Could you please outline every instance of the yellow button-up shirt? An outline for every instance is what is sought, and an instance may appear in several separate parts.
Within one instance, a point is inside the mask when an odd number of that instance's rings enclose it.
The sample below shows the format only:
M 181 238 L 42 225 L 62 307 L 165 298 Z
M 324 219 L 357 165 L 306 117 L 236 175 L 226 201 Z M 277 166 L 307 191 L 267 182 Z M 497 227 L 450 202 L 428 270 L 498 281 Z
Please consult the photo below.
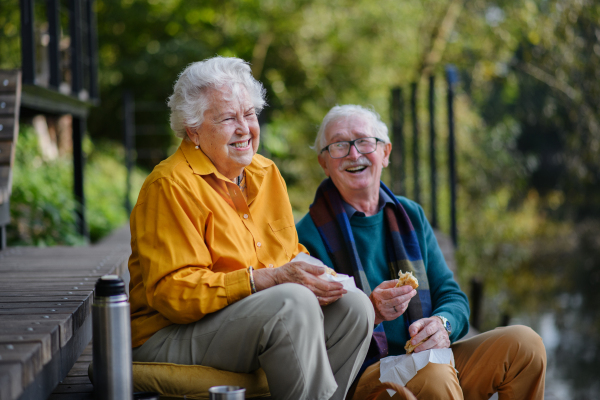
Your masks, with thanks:
M 200 150 L 196 150 L 190 141 L 183 140 L 176 153 L 156 166 L 143 185 L 130 219 L 132 255 L 129 260 L 132 340 L 133 347 L 140 346 L 157 331 L 172 324 L 186 324 L 200 320 L 207 314 L 217 311 L 251 294 L 248 267 L 256 269 L 278 267 L 288 262 L 300 252 L 308 252 L 299 242 L 285 183 L 274 163 L 259 155 L 255 155 L 250 165 L 246 167 L 246 200 L 237 185 L 218 172 L 208 157 Z

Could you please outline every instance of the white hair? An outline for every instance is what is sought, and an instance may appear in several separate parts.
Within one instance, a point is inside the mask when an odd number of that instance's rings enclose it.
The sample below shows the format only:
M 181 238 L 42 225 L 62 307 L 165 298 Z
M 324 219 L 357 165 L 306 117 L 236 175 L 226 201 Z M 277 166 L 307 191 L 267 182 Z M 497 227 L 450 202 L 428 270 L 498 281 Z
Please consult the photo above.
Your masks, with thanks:
M 327 145 L 326 141 L 325 132 L 329 124 L 343 118 L 355 116 L 359 116 L 363 117 L 371 129 L 373 136 L 382 140 L 386 143 L 390 143 L 390 141 L 386 124 L 382 122 L 379 114 L 371 107 L 367 108 L 357 105 L 343 105 L 341 106 L 335 106 L 326 114 L 319 128 L 314 144 L 311 148 L 318 153 Z
M 174 91 L 167 101 L 171 110 L 170 125 L 177 137 L 183 138 L 187 136 L 185 127 L 198 128 L 204 120 L 204 113 L 210 105 L 210 99 L 207 95 L 207 88 L 219 89 L 224 86 L 228 87 L 235 93 L 238 85 L 244 86 L 248 92 L 253 105 L 257 114 L 263 109 L 266 104 L 265 96 L 266 92 L 262 84 L 252 76 L 251 69 L 247 62 L 238 58 L 218 56 L 190 64 L 179 76 L 174 86 Z

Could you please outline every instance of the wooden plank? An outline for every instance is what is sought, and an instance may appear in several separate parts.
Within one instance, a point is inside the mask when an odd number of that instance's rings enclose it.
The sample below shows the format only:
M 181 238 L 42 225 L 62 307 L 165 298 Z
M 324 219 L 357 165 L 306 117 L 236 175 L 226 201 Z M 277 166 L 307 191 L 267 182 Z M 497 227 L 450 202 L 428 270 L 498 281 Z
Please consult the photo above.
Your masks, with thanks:
M 59 330 L 57 326 L 52 326 L 50 333 L 38 334 L 34 336 L 30 334 L 27 338 L 22 335 L 0 335 L 0 356 L 2 353 L 2 349 L 17 344 L 32 344 L 39 343 L 41 347 L 42 364 L 48 363 L 56 352 L 60 350 L 59 341 Z
M 89 296 L 83 295 L 71 295 L 65 298 L 61 293 L 61 295 L 38 297 L 33 297 L 38 293 L 31 293 L 31 296 L 26 297 L 16 292 L 16 294 L 12 296 L 5 296 L 4 297 L 5 293 L 0 294 L 0 303 L 21 303 L 26 301 L 31 302 L 44 302 L 48 303 L 50 302 L 55 303 L 59 301 L 66 303 L 73 302 L 81 302 Z
M 53 394 L 76 393 L 93 393 L 94 389 L 91 383 L 85 384 L 59 384 L 53 392 Z
M 42 361 L 42 347 L 40 343 L 18 343 L 8 346 L 0 346 L 0 365 L 20 363 L 22 368 L 22 387 L 25 387 L 34 381 L 35 377 L 41 370 L 44 364 Z
M 11 363 L 9 364 L 0 364 L 0 399 L 16 399 L 22 392 L 22 367 L 21 363 Z
M 13 142 L 11 141 L 0 141 L 0 165 L 3 166 L 10 166 L 11 160 L 12 160 L 13 146 Z
M 64 347 L 73 335 L 73 319 L 72 315 L 44 314 L 31 314 L 27 316 L 27 320 L 23 321 L 25 318 L 21 315 L 0 315 L 0 333 L 4 334 L 8 334 L 12 333 L 17 335 L 36 334 L 51 334 L 53 325 L 59 328 L 60 348 Z M 45 316 L 49 317 L 47 322 Z
M 20 77 L 19 76 L 20 74 L 18 70 L 0 70 L 0 92 L 16 92 L 18 89 Z
M 94 400 L 94 396 L 93 393 L 79 394 L 81 393 L 71 393 L 69 394 L 59 393 L 57 394 L 51 394 L 49 398 L 46 400 Z
M 73 376 L 69 373 L 61 383 L 62 384 L 83 384 L 92 383 L 87 375 L 83 376 Z
M 7 116 L 14 116 L 16 110 L 15 105 L 17 98 L 16 94 L 14 93 L 0 93 L 0 115 Z
M 80 290 L 64 289 L 56 291 L 49 289 L 41 288 L 40 292 L 36 290 L 37 291 L 26 290 L 22 288 L 14 288 L 4 289 L 1 292 L 3 297 L 33 296 L 41 292 L 49 294 L 58 299 L 56 301 L 64 300 L 68 300 L 72 298 L 72 296 L 91 296 L 92 292 L 89 290 Z M 59 296 L 63 296 L 62 298 Z
M 14 140 L 14 132 L 15 124 L 14 117 L 9 118 L 5 117 L 0 117 L 0 140 L 4 141 L 7 140 Z

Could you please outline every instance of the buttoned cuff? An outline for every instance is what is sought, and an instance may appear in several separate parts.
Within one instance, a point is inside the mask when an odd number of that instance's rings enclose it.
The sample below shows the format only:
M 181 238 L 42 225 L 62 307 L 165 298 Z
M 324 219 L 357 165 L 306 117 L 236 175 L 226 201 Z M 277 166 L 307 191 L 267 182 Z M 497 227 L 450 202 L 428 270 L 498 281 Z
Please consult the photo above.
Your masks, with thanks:
M 250 295 L 251 291 L 249 276 L 247 269 L 242 269 L 231 272 L 225 274 L 225 286 L 227 298 L 228 305 L 232 304 Z

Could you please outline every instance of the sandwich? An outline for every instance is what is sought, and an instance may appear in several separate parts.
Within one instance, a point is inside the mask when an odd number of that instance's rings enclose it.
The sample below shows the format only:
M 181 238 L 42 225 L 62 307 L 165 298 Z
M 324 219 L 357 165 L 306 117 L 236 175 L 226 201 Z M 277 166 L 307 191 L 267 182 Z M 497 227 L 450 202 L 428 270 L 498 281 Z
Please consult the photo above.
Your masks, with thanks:
M 409 339 L 406 343 L 404 349 L 405 347 L 406 353 L 407 355 L 413 353 L 416 348 L 429 339 L 429 337 L 428 337 L 417 343 L 419 344 L 413 345 L 411 343 L 411 339 Z

